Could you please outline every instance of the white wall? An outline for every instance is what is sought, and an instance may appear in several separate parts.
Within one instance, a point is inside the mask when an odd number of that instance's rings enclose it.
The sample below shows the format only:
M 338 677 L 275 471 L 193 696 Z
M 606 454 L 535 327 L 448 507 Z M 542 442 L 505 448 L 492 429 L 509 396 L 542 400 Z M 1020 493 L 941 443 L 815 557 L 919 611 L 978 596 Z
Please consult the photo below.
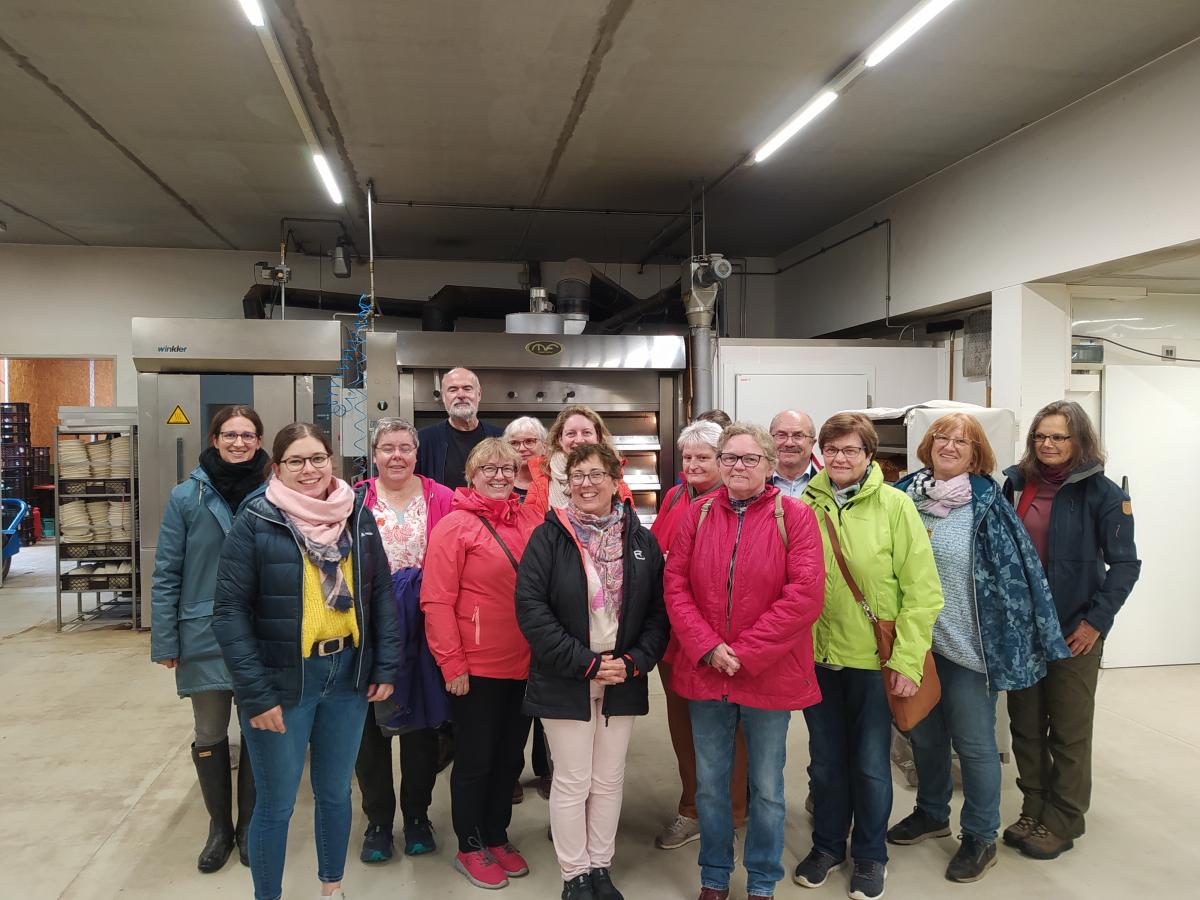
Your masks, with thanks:
M 1035 413 L 1047 403 L 1064 398 L 1070 371 L 1070 293 L 1063 284 L 1025 284 L 992 292 L 992 402 L 994 406 L 1012 409 L 1017 414 L 1017 434 L 1024 435 Z
M 1200 44 L 1199 40 L 1012 137 L 1006 139 L 779 256 L 781 266 L 886 217 L 893 221 L 892 314 L 906 314 L 985 294 L 1009 285 L 1048 280 L 1056 275 L 1200 239 L 1198 147 L 1200 143 L 1200 115 L 1196 115 L 1196 87 L 1200 82 Z M 883 318 L 885 229 L 879 228 L 780 276 L 775 290 L 779 336 L 811 337 Z
M 136 374 L 132 365 L 130 319 L 137 316 L 221 318 L 242 318 L 241 298 L 254 282 L 253 263 L 272 257 L 261 251 L 217 251 L 24 245 L 0 245 L 0 356 L 115 357 L 117 405 L 136 405 Z M 521 264 L 511 263 L 381 260 L 376 263 L 377 296 L 424 301 L 446 284 L 518 289 Z M 746 299 L 742 299 L 742 280 L 736 276 L 728 282 L 730 323 L 737 335 L 742 302 L 748 303 L 750 333 L 761 333 L 773 325 L 773 278 L 746 278 Z M 355 265 L 352 279 L 332 279 L 327 261 L 292 254 L 293 280 L 289 287 L 344 293 L 363 293 L 368 289 L 367 266 Z M 678 279 L 678 266 L 647 266 L 640 275 L 635 265 L 597 262 L 596 266 L 641 298 Z M 554 286 L 561 272 L 561 263 L 543 264 L 544 283 Z M 383 319 L 378 328 L 407 329 L 417 326 L 411 319 Z M 329 318 L 331 313 L 293 309 L 289 318 Z M 771 260 L 749 260 L 751 270 L 769 269 Z

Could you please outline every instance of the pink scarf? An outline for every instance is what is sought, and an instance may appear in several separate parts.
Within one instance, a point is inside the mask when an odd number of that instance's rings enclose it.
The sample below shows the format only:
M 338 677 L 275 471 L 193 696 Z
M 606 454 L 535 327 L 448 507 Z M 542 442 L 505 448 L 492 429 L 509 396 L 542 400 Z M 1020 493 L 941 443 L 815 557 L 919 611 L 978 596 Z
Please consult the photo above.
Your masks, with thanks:
M 334 476 L 325 499 L 319 499 L 302 494 L 284 485 L 279 478 L 271 478 L 267 485 L 266 498 L 286 514 L 308 543 L 328 546 L 335 545 L 345 528 L 353 508 L 355 496 L 351 487 L 344 481 Z

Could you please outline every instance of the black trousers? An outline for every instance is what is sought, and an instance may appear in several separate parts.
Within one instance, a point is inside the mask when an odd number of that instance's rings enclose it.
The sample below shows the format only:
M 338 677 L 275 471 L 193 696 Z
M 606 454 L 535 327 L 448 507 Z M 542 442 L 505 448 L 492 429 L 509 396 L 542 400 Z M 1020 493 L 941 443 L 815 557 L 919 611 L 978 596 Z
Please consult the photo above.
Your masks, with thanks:
M 524 751 L 531 720 L 521 712 L 526 682 L 522 680 L 496 679 L 471 675 L 469 679 L 469 692 L 463 696 L 450 696 L 455 734 L 455 755 L 451 778 L 451 798 L 453 823 L 461 853 L 508 843 L 507 828 L 511 821 L 513 788 L 524 766 Z
M 552 771 L 544 729 L 540 718 L 534 718 L 533 723 L 532 750 L 532 768 L 535 776 L 541 777 L 552 775 Z
M 370 825 L 393 826 L 396 812 L 396 795 L 394 787 L 390 736 L 384 734 L 376 724 L 373 710 L 368 710 L 355 770 L 362 798 L 362 808 Z M 435 729 L 423 729 L 399 736 L 401 777 L 400 804 L 405 821 L 427 819 L 437 772 L 438 756 L 438 738 Z

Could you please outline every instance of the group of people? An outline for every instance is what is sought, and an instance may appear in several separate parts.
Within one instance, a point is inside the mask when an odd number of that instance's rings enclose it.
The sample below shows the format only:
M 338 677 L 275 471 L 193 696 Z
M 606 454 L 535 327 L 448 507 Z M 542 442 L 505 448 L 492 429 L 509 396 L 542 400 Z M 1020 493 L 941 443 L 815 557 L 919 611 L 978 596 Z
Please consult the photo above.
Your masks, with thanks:
M 152 659 L 176 670 L 178 693 L 192 698 L 196 738 L 192 751 L 211 827 L 197 867 L 216 872 L 237 847 L 260 900 L 280 898 L 288 826 L 307 755 L 310 759 L 321 897 L 339 897 L 351 831 L 351 773 L 356 774 L 368 823 L 360 856 L 367 863 L 391 859 L 396 805 L 389 737 L 399 736 L 404 853 L 416 856 L 437 848 L 429 813 L 437 773 L 449 762 L 455 869 L 477 887 L 497 889 L 530 870 L 508 833 L 534 721 L 534 773 L 548 790 L 550 831 L 561 872 L 563 900 L 620 899 L 611 873 L 633 720 L 649 712 L 648 672 L 659 665 L 682 790 L 677 812 L 655 841 L 664 850 L 699 841 L 700 900 L 725 900 L 740 847 L 750 900 L 772 897 L 784 877 L 786 737 L 793 711 L 802 710 L 808 730 L 812 849 L 792 872 L 795 883 L 813 889 L 850 861 L 849 897 L 870 900 L 884 894 L 888 848 L 950 835 L 951 751 L 962 766 L 961 841 L 945 872 L 952 882 L 978 881 L 997 860 L 1001 775 L 995 732 L 996 695 L 1006 690 L 1023 811 L 1002 839 L 1032 858 L 1054 859 L 1082 835 L 1089 802 L 1092 713 L 1102 643 L 1139 573 L 1129 498 L 1103 474 L 1103 454 L 1091 422 L 1076 403 L 1051 403 L 1034 417 L 1020 462 L 997 485 L 995 457 L 981 425 L 967 413 L 949 412 L 934 423 L 917 450 L 923 468 L 890 486 L 875 459 L 879 437 L 862 413 L 837 413 L 819 428 L 800 410 L 781 411 L 766 428 L 704 412 L 680 433 L 681 481 L 663 495 L 651 530 L 642 525 L 605 421 L 586 405 L 565 407 L 548 432 L 536 418 L 517 419 L 502 432 L 478 418 L 482 387 L 469 369 L 453 369 L 442 380 L 447 420 L 420 430 L 401 418 L 380 419 L 371 435 L 375 476 L 352 486 L 334 475 L 329 439 L 310 423 L 289 424 L 264 452 L 261 420 L 251 408 L 229 406 L 216 414 L 199 465 L 171 495 L 160 534 L 153 590 Z M 892 703 L 915 696 L 935 671 L 941 698 L 909 733 L 919 778 L 915 810 L 890 827 Z M 242 725 L 235 822 L 228 727 L 234 702 Z M 893 623 L 895 642 L 881 659 L 876 623 Z

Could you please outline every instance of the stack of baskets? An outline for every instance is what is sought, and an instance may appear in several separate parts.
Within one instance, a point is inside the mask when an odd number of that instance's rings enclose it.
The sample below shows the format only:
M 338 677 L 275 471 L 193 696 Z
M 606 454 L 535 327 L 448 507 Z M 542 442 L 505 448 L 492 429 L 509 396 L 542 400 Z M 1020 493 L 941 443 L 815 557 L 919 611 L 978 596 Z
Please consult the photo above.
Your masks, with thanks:
M 0 403 L 0 478 L 3 484 L 3 497 L 23 500 L 34 506 L 34 465 L 31 441 L 31 423 L 28 403 Z M 32 544 L 34 538 L 33 517 L 29 514 L 18 527 L 22 544 Z

